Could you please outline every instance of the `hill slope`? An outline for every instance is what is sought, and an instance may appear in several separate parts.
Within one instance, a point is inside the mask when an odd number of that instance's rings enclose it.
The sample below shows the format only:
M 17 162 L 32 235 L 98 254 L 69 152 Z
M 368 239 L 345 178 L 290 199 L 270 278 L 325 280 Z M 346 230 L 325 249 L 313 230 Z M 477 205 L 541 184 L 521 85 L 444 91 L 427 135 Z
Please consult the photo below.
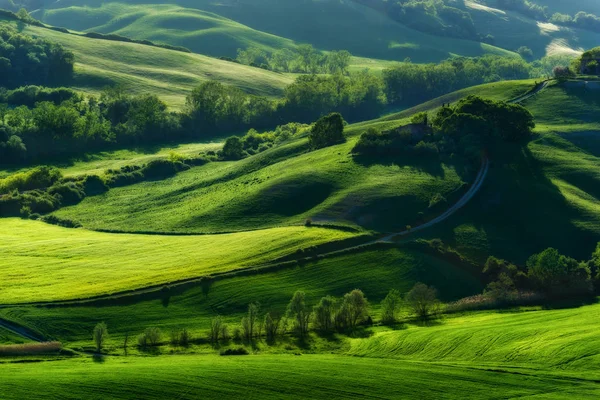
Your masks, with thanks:
M 278 1 L 274 0 L 213 2 L 208 0 L 175 2 L 180 6 L 166 5 L 163 1 L 151 0 L 138 0 L 125 4 L 117 2 L 106 3 L 93 0 L 71 4 L 63 2 L 56 2 L 48 8 L 32 14 L 48 24 L 81 30 L 117 33 L 140 39 L 150 39 L 185 46 L 196 52 L 209 55 L 235 57 L 237 49 L 254 45 L 271 52 L 274 48 L 289 47 L 299 43 L 310 43 L 321 50 L 334 50 L 345 49 L 358 56 L 370 58 L 403 61 L 407 56 L 416 62 L 435 62 L 454 55 L 469 56 L 479 56 L 487 53 L 505 55 L 515 55 L 493 46 L 472 41 L 439 37 L 410 29 L 369 8 L 350 0 L 336 1 Z
M 193 87 L 204 81 L 212 79 L 241 88 L 247 92 L 269 96 L 279 96 L 285 86 L 292 82 L 292 78 L 285 75 L 204 56 L 138 44 L 88 38 L 72 34 L 68 34 L 36 26 L 24 25 L 22 30 L 28 34 L 42 37 L 62 45 L 75 54 L 76 60 L 74 82 L 70 85 L 75 89 L 91 93 L 97 93 L 105 87 L 116 84 L 121 84 L 133 94 L 152 93 L 159 96 L 175 109 L 184 105 L 185 97 Z

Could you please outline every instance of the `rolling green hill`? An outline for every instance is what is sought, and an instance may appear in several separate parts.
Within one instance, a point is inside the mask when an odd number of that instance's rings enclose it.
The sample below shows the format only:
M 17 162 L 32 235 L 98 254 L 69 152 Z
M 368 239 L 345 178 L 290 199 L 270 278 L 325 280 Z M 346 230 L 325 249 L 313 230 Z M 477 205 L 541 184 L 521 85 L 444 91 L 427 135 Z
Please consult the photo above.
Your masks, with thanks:
M 177 6 L 154 0 L 134 1 L 126 4 L 117 2 L 102 3 L 92 0 L 71 3 L 57 2 L 48 8 L 32 13 L 35 17 L 49 24 L 73 29 L 115 33 L 140 39 L 150 39 L 185 46 L 198 53 L 219 56 L 235 57 L 237 49 L 254 45 L 271 52 L 274 48 L 289 47 L 301 43 L 310 43 L 321 50 L 332 50 L 345 49 L 358 56 L 376 59 L 401 61 L 408 57 L 417 62 L 435 62 L 454 55 L 475 56 L 486 54 L 515 55 L 511 52 L 492 46 L 472 41 L 439 37 L 410 29 L 369 8 L 348 0 L 340 1 L 278 1 L 274 0 L 222 2 L 216 3 L 208 0 L 175 2 Z
M 597 82 L 572 81 L 553 85 L 523 103 L 535 115 L 537 136 L 518 154 L 512 151 L 499 154 L 496 163 L 492 157 L 492 167 L 483 189 L 467 208 L 451 218 L 446 226 L 428 233 L 433 237 L 441 237 L 464 252 L 481 261 L 491 254 L 524 263 L 528 256 L 549 246 L 553 246 L 575 257 L 583 259 L 588 256 L 600 238 L 600 230 L 599 153 L 600 125 L 596 117 L 599 110 Z
M 87 38 L 30 25 L 23 25 L 23 31 L 28 34 L 39 36 L 60 44 L 75 54 L 76 60 L 74 81 L 71 85 L 74 89 L 96 94 L 108 85 L 121 84 L 132 94 L 154 93 L 174 108 L 179 108 L 185 103 L 185 97 L 193 87 L 206 80 L 217 80 L 223 83 L 236 86 L 250 93 L 271 96 L 279 96 L 287 85 L 294 79 L 286 75 L 263 70 L 196 54 L 192 54 L 139 44 Z

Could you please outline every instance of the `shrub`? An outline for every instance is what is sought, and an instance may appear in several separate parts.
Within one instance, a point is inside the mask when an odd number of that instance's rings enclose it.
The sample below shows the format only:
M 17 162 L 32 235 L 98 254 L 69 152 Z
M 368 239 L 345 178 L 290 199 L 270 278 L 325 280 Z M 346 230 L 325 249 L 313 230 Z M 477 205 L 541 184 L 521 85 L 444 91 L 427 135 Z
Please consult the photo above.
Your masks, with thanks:
M 247 349 L 243 347 L 239 347 L 237 348 L 233 348 L 225 349 L 221 350 L 220 355 L 223 356 L 231 356 L 248 355 L 249 353 Z
M 417 283 L 407 294 L 405 299 L 407 304 L 413 311 L 416 316 L 422 319 L 424 319 L 437 316 L 440 310 L 440 303 L 437 297 L 437 292 L 434 287 L 429 287 L 422 283 Z
M 31 343 L 11 345 L 4 345 L 0 346 L 0 356 L 18 356 L 33 355 L 55 353 L 61 351 L 62 347 L 62 343 L 58 342 L 45 342 L 43 343 Z
M 317 149 L 345 142 L 344 131 L 344 121 L 342 117 L 339 113 L 332 113 L 319 119 L 312 128 L 309 134 L 309 144 L 312 149 Z

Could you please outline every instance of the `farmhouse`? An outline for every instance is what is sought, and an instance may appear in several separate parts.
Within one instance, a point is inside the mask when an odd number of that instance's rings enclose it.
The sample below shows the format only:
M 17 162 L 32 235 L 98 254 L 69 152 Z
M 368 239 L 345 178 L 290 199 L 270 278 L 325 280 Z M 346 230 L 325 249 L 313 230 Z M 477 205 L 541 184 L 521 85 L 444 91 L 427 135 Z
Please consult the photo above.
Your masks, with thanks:
M 600 75 L 600 47 L 598 47 L 584 53 L 581 58 L 581 73 L 591 75 Z

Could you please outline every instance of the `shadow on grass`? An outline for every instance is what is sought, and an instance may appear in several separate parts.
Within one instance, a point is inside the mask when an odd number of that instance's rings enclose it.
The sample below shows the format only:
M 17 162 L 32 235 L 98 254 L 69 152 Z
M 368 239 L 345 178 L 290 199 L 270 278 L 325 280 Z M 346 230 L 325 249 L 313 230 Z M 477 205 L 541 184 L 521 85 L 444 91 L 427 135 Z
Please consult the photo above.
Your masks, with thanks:
M 95 353 L 97 354 L 93 354 L 92 358 L 93 362 L 98 363 L 105 363 L 106 359 L 106 358 L 104 355 Z
M 362 166 L 367 167 L 377 165 L 390 166 L 395 165 L 401 167 L 410 167 L 418 171 L 427 173 L 435 177 L 441 178 L 445 178 L 445 172 L 442 166 L 442 161 L 438 156 L 426 155 L 420 156 L 420 157 L 412 155 L 388 156 L 384 155 L 380 156 L 354 155 L 353 158 L 356 163 Z

